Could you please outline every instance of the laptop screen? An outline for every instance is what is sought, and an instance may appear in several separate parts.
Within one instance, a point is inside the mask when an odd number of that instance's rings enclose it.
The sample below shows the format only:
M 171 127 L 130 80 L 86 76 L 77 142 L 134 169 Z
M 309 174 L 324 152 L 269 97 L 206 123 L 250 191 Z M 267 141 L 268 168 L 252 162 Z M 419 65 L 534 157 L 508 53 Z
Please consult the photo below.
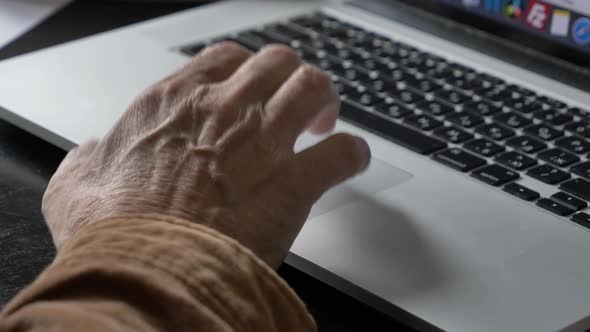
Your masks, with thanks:
M 438 15 L 442 15 L 517 42 L 520 45 L 524 45 L 573 63 L 590 68 L 590 0 L 400 0 L 411 5 L 421 7 Z

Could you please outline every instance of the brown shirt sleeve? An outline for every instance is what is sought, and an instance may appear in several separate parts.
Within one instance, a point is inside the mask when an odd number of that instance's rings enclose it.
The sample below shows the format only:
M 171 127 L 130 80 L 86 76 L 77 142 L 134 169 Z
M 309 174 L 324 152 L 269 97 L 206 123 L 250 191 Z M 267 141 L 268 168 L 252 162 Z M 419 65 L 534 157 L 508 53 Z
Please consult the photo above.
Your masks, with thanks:
M 0 332 L 49 331 L 82 331 L 86 332 L 103 331 L 272 331 L 315 331 L 315 324 L 298 297 L 276 273 L 240 244 L 206 227 L 176 219 L 154 216 L 108 220 L 84 227 L 62 248 L 52 265 L 45 270 L 33 284 L 19 294 L 5 309 L 0 318 Z

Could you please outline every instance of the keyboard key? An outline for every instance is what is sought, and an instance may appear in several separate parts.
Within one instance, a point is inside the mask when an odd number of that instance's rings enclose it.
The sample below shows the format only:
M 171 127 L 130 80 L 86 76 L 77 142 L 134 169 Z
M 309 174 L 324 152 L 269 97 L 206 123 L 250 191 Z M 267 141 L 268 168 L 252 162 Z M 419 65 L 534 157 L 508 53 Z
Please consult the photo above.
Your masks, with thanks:
M 578 213 L 571 218 L 572 221 L 580 225 L 585 227 L 590 228 L 590 215 L 586 213 Z
M 489 157 L 494 155 L 505 150 L 503 147 L 497 144 L 485 139 L 476 139 L 465 144 L 464 147 L 468 150 L 476 153 L 485 157 Z
M 186 46 L 180 49 L 181 52 L 187 55 L 192 56 L 196 55 L 198 53 L 202 50 L 207 47 L 207 43 L 198 43 L 192 45 Z
M 369 82 L 361 82 L 368 88 L 374 90 L 378 92 L 384 92 L 388 90 L 395 89 L 397 85 L 396 84 L 395 82 L 387 80 L 380 78 L 371 79 L 371 81 Z
M 551 199 L 564 205 L 574 210 L 575 211 L 579 211 L 585 209 L 588 205 L 586 202 L 563 192 L 559 192 L 551 196 Z
M 455 88 L 459 89 L 463 91 L 472 91 L 480 87 L 480 85 L 476 82 L 465 77 L 452 77 L 446 80 L 447 84 L 451 85 Z
M 575 211 L 566 206 L 549 199 L 544 198 L 537 201 L 536 205 L 551 212 L 560 216 L 567 216 L 575 212 Z
M 525 133 L 541 139 L 545 141 L 551 141 L 562 136 L 563 136 L 563 132 L 543 124 L 539 124 L 537 125 L 530 126 L 524 129 Z
M 537 161 L 533 159 L 514 151 L 510 151 L 499 155 L 495 158 L 496 161 L 506 166 L 519 171 L 524 170 L 537 164 Z
M 560 189 L 575 196 L 579 197 L 585 200 L 590 200 L 590 182 L 581 178 L 577 178 L 566 182 L 560 185 Z
M 498 88 L 490 89 L 481 88 L 476 90 L 473 93 L 487 100 L 494 102 L 500 102 L 507 99 L 512 98 L 513 94 L 513 93 L 509 91 L 502 88 Z
M 435 154 L 433 159 L 440 162 L 459 171 L 466 172 L 486 164 L 485 160 L 475 156 L 462 150 L 457 148 L 446 150 Z
M 570 178 L 572 176 L 568 173 L 560 170 L 549 165 L 541 165 L 533 168 L 527 171 L 527 175 L 528 175 L 538 180 L 551 185 L 561 182 Z
M 356 87 L 345 81 L 341 79 L 336 76 L 333 76 L 332 79 L 333 86 L 334 86 L 339 95 L 343 96 L 353 92 L 356 92 Z
M 590 111 L 588 111 L 588 110 L 575 107 L 567 110 L 567 113 L 570 114 L 577 116 L 584 120 L 590 120 Z
M 435 135 L 452 143 L 458 144 L 473 138 L 473 135 L 456 127 L 453 126 L 449 127 L 443 127 L 435 130 L 434 133 Z
M 425 100 L 415 105 L 416 109 L 429 114 L 436 116 L 441 116 L 450 113 L 454 112 L 454 108 L 451 107 L 443 103 L 436 101 L 432 100 L 428 101 Z
M 570 165 L 579 161 L 581 159 L 575 155 L 557 148 L 553 148 L 543 152 L 538 155 L 539 159 L 543 160 L 552 164 L 559 167 L 566 167 Z
M 587 161 L 576 165 L 571 168 L 571 172 L 575 174 L 583 177 L 587 179 L 590 179 L 590 161 Z
M 374 105 L 385 101 L 385 98 L 381 96 L 374 92 L 366 90 L 358 90 L 350 92 L 347 96 L 347 99 L 366 107 L 369 107 Z
M 522 151 L 526 153 L 532 154 L 547 148 L 547 145 L 535 139 L 525 136 L 519 136 L 508 140 L 506 143 L 509 146 Z
M 493 186 L 500 186 L 507 183 L 518 179 L 519 175 L 518 173 L 498 165 L 490 165 L 480 169 L 473 172 L 472 176 L 476 178 Z
M 496 121 L 509 127 L 518 129 L 529 125 L 532 124 L 532 121 L 524 117 L 514 113 L 504 113 L 497 115 L 494 117 L 494 121 Z
M 411 91 L 406 89 L 401 89 L 403 90 L 392 90 L 388 91 L 388 95 L 398 101 L 404 104 L 408 105 L 412 105 L 425 100 L 423 96 Z
M 252 31 L 247 31 L 239 33 L 234 37 L 229 39 L 253 51 L 257 51 L 263 47 L 270 44 L 280 42 L 276 39 L 270 38 L 263 34 Z M 281 42 L 284 44 L 286 42 Z
M 563 109 L 567 107 L 567 103 L 566 105 L 565 103 L 552 98 L 547 96 L 541 96 L 537 97 L 537 100 L 551 107 L 558 109 Z
M 533 201 L 537 200 L 540 196 L 539 192 L 534 191 L 519 184 L 515 183 L 511 183 L 505 186 L 504 186 L 503 190 L 517 197 L 527 201 Z
M 581 154 L 585 153 L 590 151 L 590 143 L 583 139 L 579 138 L 575 136 L 570 136 L 557 140 L 555 143 L 556 145 L 574 153 Z
M 422 114 L 405 118 L 405 122 L 410 125 L 424 131 L 429 131 L 435 128 L 441 127 L 444 123 L 438 120 L 437 120 L 431 116 L 426 114 Z
M 539 111 L 543 109 L 543 104 L 533 99 L 524 98 L 520 98 L 516 99 L 512 98 L 513 99 L 508 99 L 503 102 L 504 106 L 517 111 L 524 114 L 530 114 Z
M 360 126 L 370 131 L 394 142 L 409 149 L 421 154 L 429 154 L 446 148 L 447 144 L 437 139 L 430 137 L 419 132 L 398 124 L 385 120 L 381 117 L 367 112 L 358 107 L 343 100 L 340 114 L 342 118 Z
M 536 96 L 536 93 L 533 91 L 524 87 L 513 84 L 509 85 L 506 88 L 523 96 L 528 97 Z
M 495 114 L 501 111 L 501 108 L 491 103 L 481 100 L 479 101 L 471 101 L 464 104 L 463 107 L 464 110 L 469 111 L 482 116 L 486 116 Z
M 590 123 L 583 121 L 577 121 L 569 124 L 565 126 L 565 129 L 575 134 L 582 136 L 586 138 L 590 138 Z
M 458 105 L 472 99 L 471 97 L 461 92 L 454 90 L 444 90 L 444 89 L 438 91 L 434 93 L 435 97 L 440 101 L 448 103 L 452 105 Z
M 414 114 L 413 110 L 403 105 L 396 103 L 384 102 L 384 103 L 377 105 L 371 108 L 379 112 L 395 119 L 400 119 L 410 115 Z
M 441 89 L 441 85 L 432 80 L 428 78 L 418 78 L 414 76 L 407 76 L 403 81 L 407 87 L 420 91 L 424 93 L 429 93 L 435 90 Z
M 483 123 L 484 122 L 484 118 L 476 114 L 469 112 L 464 111 L 462 112 L 458 112 L 452 115 L 446 116 L 446 121 L 447 120 L 460 126 L 467 128 L 471 128 Z
M 485 124 L 476 128 L 475 131 L 480 134 L 494 140 L 501 141 L 505 139 L 515 135 L 514 131 L 503 126 L 496 124 L 493 123 L 489 124 Z
M 559 126 L 564 124 L 573 120 L 573 116 L 565 114 L 553 109 L 544 110 L 536 113 L 535 112 L 534 117 L 540 120 L 548 123 L 555 126 Z

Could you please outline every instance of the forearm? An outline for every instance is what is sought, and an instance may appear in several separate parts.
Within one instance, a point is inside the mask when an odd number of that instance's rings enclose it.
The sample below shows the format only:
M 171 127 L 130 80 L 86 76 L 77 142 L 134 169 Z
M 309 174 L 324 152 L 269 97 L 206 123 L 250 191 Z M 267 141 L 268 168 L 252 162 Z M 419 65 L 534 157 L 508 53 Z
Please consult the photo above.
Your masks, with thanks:
M 90 331 L 315 331 L 313 321 L 298 298 L 276 274 L 253 254 L 236 242 L 208 228 L 184 221 L 154 216 L 100 222 L 83 228 L 63 246 L 53 264 L 28 288 L 19 295 L 5 310 L 0 320 L 0 331 L 77 331 L 82 329 Z

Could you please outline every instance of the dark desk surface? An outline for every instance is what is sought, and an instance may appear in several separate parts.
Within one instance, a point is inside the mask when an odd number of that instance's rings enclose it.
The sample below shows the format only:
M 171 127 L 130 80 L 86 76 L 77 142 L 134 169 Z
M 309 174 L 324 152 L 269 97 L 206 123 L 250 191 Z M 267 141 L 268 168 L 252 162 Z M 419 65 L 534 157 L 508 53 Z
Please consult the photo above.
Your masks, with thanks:
M 0 308 L 23 287 L 32 281 L 41 270 L 51 262 L 55 251 L 40 211 L 41 198 L 48 181 L 64 156 L 65 152 L 22 131 L 0 120 Z M 76 1 L 24 36 L 0 51 L 0 60 L 38 49 L 190 7 L 186 4 L 139 4 L 103 1 Z M 321 331 L 410 331 L 398 323 L 328 286 L 284 264 L 279 272 L 303 299 L 317 320 Z

